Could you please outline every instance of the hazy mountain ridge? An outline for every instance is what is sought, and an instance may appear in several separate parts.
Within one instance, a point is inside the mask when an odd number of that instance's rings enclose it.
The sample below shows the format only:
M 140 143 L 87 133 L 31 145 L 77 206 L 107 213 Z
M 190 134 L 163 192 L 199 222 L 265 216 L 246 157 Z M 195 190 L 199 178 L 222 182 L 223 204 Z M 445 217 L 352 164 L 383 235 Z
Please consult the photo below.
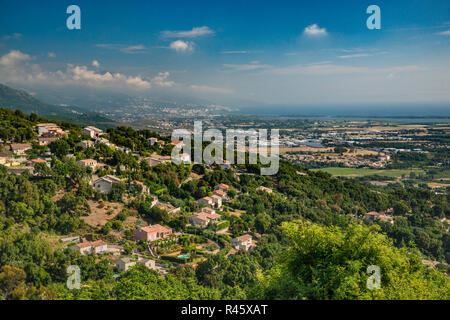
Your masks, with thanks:
M 111 120 L 99 114 L 85 110 L 81 108 L 72 106 L 59 106 L 43 102 L 33 96 L 25 90 L 14 89 L 1 83 L 0 86 L 0 106 L 3 107 L 14 110 L 19 109 L 25 113 L 35 113 L 42 116 L 49 116 L 63 120 L 88 121 L 96 122 L 101 121 L 109 121 Z

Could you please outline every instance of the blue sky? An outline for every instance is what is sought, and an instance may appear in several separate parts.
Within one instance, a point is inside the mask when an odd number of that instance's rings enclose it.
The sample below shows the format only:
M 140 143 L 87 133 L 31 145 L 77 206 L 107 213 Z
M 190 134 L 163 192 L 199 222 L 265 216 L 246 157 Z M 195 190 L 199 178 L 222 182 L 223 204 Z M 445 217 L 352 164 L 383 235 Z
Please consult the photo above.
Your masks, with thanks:
M 223 104 L 247 105 L 270 104 L 287 104 L 294 105 L 432 102 L 437 103 L 450 103 L 450 2 L 442 0 L 424 1 L 351 1 L 233 1 L 90 1 L 0 1 L 0 81 L 17 84 L 59 86 L 85 86 L 121 90 L 127 93 L 148 94 L 159 92 L 193 95 Z M 66 26 L 66 8 L 73 3 L 81 8 L 81 30 L 68 30 Z M 381 30 L 368 30 L 366 8 L 373 3 L 381 8 Z

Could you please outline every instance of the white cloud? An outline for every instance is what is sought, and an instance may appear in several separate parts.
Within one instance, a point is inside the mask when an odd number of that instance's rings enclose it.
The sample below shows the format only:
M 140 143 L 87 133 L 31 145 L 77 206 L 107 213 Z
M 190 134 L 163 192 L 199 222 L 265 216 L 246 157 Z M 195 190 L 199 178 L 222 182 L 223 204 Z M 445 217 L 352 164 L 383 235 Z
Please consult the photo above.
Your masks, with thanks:
M 322 36 L 327 35 L 327 32 L 325 28 L 320 28 L 317 24 L 313 24 L 308 26 L 304 29 L 303 33 L 309 36 Z
M 221 54 L 246 54 L 250 52 L 248 51 L 243 50 L 241 51 L 222 51 Z
M 162 37 L 167 38 L 195 38 L 204 36 L 209 35 L 213 35 L 214 31 L 210 29 L 210 28 L 206 26 L 201 26 L 203 27 L 195 27 L 191 30 L 185 31 L 165 31 L 161 32 Z
M 145 52 L 146 48 L 144 45 L 138 44 L 140 45 L 135 45 L 129 46 L 122 44 L 97 44 L 94 46 L 101 48 L 116 50 L 125 53 L 130 54 L 134 54 L 141 53 Z
M 134 46 L 130 46 L 120 49 L 122 52 L 130 54 L 141 53 L 146 49 L 146 47 L 142 45 L 136 45 Z
M 445 30 L 447 31 L 444 31 L 436 33 L 438 35 L 450 36 L 450 30 Z
M 152 83 L 158 86 L 163 87 L 171 87 L 175 84 L 174 83 L 173 81 L 167 81 L 168 76 L 169 78 L 170 73 L 168 72 L 160 72 L 157 77 L 152 78 Z
M 56 54 L 52 52 L 48 52 L 48 57 L 51 58 L 55 58 L 56 56 Z
M 3 39 L 7 40 L 14 39 L 18 39 L 22 37 L 22 34 L 18 33 L 14 33 L 11 35 L 7 35 L 3 36 Z
M 151 88 L 152 86 L 167 87 L 173 86 L 174 82 L 168 80 L 169 76 L 169 72 L 161 72 L 153 78 L 147 79 L 139 75 L 127 75 L 120 73 L 107 72 L 101 73 L 95 70 L 91 70 L 88 66 L 68 64 L 66 70 L 48 71 L 43 71 L 38 64 L 30 63 L 31 57 L 17 50 L 14 50 L 0 57 L 0 81 L 7 81 L 21 83 L 32 83 L 37 82 L 41 83 L 56 84 L 77 85 L 108 88 L 133 89 L 138 90 Z M 95 59 L 92 63 L 93 67 L 100 64 Z
M 97 60 L 93 60 L 92 62 L 92 66 L 96 68 L 97 68 L 101 65 L 100 64 Z
M 180 40 L 176 40 L 170 44 L 169 48 L 174 50 L 178 52 L 182 52 L 193 51 L 193 43 L 188 41 L 187 42 Z
M 339 58 L 344 59 L 355 58 L 371 56 L 371 54 L 363 53 L 359 54 L 352 54 L 339 56 Z
M 223 68 L 224 67 L 228 69 L 232 69 L 238 71 L 248 71 L 261 69 L 268 68 L 271 66 L 264 64 L 260 64 L 259 61 L 252 61 L 251 63 L 247 64 L 223 64 Z
M 23 61 L 30 60 L 31 60 L 31 56 L 28 55 L 21 52 L 17 50 L 13 50 L 11 51 L 0 58 L 0 65 L 4 66 L 5 67 L 12 67 L 17 64 Z
M 337 65 L 326 63 L 321 64 L 305 65 L 297 65 L 279 68 L 275 68 L 265 71 L 267 73 L 279 75 L 333 75 L 373 73 L 384 73 L 403 72 L 422 71 L 427 69 L 416 65 L 397 66 L 384 68 L 379 68 L 359 67 L 353 66 Z
M 219 94 L 229 94 L 233 93 L 233 90 L 226 88 L 213 87 L 204 85 L 191 85 L 190 88 L 198 92 L 206 93 Z

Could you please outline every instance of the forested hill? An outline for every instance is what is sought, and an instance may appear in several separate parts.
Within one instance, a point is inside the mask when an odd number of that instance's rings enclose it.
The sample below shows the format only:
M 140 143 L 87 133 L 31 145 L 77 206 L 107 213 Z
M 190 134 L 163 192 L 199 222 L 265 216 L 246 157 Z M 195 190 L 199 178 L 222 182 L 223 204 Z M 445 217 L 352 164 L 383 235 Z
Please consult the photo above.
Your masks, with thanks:
M 153 159 L 163 160 L 173 147 L 169 139 L 148 131 L 125 127 L 109 128 L 99 140 L 86 144 L 90 136 L 83 135 L 80 127 L 71 123 L 57 122 L 65 132 L 47 145 L 39 145 L 33 125 L 49 121 L 36 115 L 0 108 L 0 148 L 4 165 L 0 163 L 0 299 L 315 299 L 450 299 L 450 283 L 448 270 L 450 240 L 448 220 L 450 216 L 449 196 L 415 188 L 393 189 L 377 192 L 357 181 L 335 179 L 325 172 L 304 170 L 301 166 L 282 161 L 277 176 L 260 176 L 259 165 L 233 165 L 225 170 L 218 166 L 208 167 L 202 164 L 154 163 Z M 204 226 L 195 225 L 190 218 L 205 209 L 203 200 L 217 196 L 217 187 L 226 189 L 222 205 L 210 204 L 210 209 L 219 215 L 218 221 Z M 79 238 L 94 242 L 100 241 L 120 250 L 120 256 L 102 251 L 86 252 L 76 251 L 70 238 Z M 163 227 L 176 231 L 167 237 L 148 242 L 135 237 L 135 230 L 148 225 Z M 75 265 L 81 269 L 81 289 L 72 290 L 67 287 L 67 267 Z M 378 266 L 381 271 L 381 289 L 373 290 L 367 287 L 368 266 Z M 364 219 L 369 211 L 383 212 L 392 211 L 392 222 Z M 252 249 L 234 248 L 231 241 L 242 236 L 252 238 Z M 13 155 L 9 148 L 11 142 L 29 143 L 29 149 L 21 155 Z M 113 182 L 109 191 L 103 193 L 92 183 L 100 177 Z M 128 261 L 145 261 L 126 270 L 117 268 L 118 258 Z M 19 174 L 14 166 L 22 158 L 26 158 L 27 167 Z M 147 258 L 158 264 L 158 269 L 146 266 Z M 87 160 L 93 167 L 84 165 Z
M 96 113 L 92 113 L 78 107 L 68 106 L 58 106 L 46 103 L 43 102 L 35 98 L 27 92 L 23 90 L 17 90 L 2 84 L 0 84 L 0 107 L 2 107 L 14 110 L 18 109 L 27 114 L 34 113 L 38 115 L 50 117 L 54 119 L 77 121 L 106 122 L 112 121 Z

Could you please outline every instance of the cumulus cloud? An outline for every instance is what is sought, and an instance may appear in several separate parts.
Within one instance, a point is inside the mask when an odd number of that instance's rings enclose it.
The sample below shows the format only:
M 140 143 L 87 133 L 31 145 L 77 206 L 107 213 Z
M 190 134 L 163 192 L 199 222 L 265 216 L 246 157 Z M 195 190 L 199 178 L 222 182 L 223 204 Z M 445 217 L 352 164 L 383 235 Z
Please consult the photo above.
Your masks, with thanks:
M 160 72 L 157 77 L 152 78 L 152 83 L 153 83 L 158 86 L 163 87 L 171 87 L 175 84 L 174 83 L 173 81 L 169 81 L 167 80 L 170 74 L 170 73 L 166 71 L 167 72 Z
M 209 35 L 213 35 L 215 31 L 211 30 L 208 26 L 204 26 L 200 27 L 195 27 L 191 30 L 185 31 L 169 31 L 169 30 L 161 32 L 162 37 L 167 38 L 195 38 L 204 36 Z
M 12 67 L 19 63 L 23 61 L 30 60 L 31 60 L 31 56 L 27 54 L 25 54 L 17 50 L 13 50 L 11 51 L 0 58 L 0 65 L 4 66 L 5 67 Z
M 320 28 L 317 24 L 313 24 L 306 27 L 303 32 L 305 35 L 312 36 L 322 36 L 327 35 L 327 32 L 325 28 Z
M 214 87 L 203 85 L 192 85 L 189 87 L 195 91 L 204 93 L 223 94 L 231 94 L 233 91 L 231 89 L 225 88 Z
M 121 73 L 105 72 L 101 73 L 95 70 L 91 70 L 88 66 L 68 64 L 65 70 L 49 71 L 43 70 L 38 64 L 30 63 L 31 57 L 17 50 L 14 50 L 0 57 L 0 81 L 8 81 L 22 83 L 45 82 L 49 84 L 60 84 L 77 85 L 110 88 L 125 88 L 138 90 L 151 88 L 152 86 L 167 87 L 173 86 L 175 82 L 167 80 L 170 76 L 169 72 L 161 72 L 156 76 L 152 78 L 145 78 L 139 75 L 126 75 Z M 95 67 L 99 66 L 99 62 L 95 60 L 91 63 Z
M 97 60 L 93 60 L 92 62 L 92 66 L 96 68 L 97 68 L 101 65 L 100 64 Z
M 187 42 L 180 40 L 176 40 L 170 44 L 169 48 L 181 53 L 186 52 L 193 51 L 193 43 L 188 41 Z

